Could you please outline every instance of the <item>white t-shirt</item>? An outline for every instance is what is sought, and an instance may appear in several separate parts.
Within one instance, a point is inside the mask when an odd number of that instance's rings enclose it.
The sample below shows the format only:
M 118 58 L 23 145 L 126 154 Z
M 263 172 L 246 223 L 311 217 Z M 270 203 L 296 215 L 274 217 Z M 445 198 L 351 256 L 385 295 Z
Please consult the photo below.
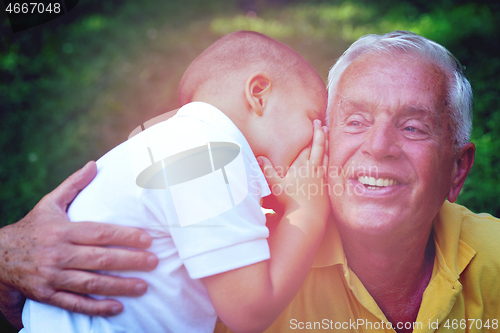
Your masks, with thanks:
M 246 139 L 230 119 L 217 108 L 203 102 L 193 102 L 181 108 L 175 116 L 168 120 L 147 128 L 112 150 L 97 161 L 98 173 L 94 181 L 77 196 L 68 212 L 71 221 L 97 221 L 142 228 L 153 237 L 153 243 L 149 249 L 159 257 L 159 266 L 151 272 L 103 272 L 124 277 L 135 277 L 143 279 L 149 284 L 146 294 L 140 297 L 112 297 L 124 304 L 124 311 L 119 315 L 105 318 L 82 315 L 30 300 L 26 302 L 23 311 L 23 333 L 36 332 L 213 332 L 217 316 L 200 278 L 235 269 L 269 259 L 268 232 L 260 205 L 261 198 L 270 194 L 269 187 Z M 103 296 L 92 296 L 99 299 Z

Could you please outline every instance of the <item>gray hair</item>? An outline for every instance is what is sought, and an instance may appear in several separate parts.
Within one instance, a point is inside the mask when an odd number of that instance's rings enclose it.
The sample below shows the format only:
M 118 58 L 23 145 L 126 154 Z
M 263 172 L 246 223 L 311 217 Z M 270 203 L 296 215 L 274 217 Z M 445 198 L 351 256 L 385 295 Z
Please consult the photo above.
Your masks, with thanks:
M 411 32 L 405 31 L 395 31 L 382 35 L 376 35 L 372 34 L 361 37 L 349 47 L 330 70 L 328 80 L 328 90 L 329 94 L 328 107 L 328 111 L 330 111 L 332 100 L 341 76 L 347 67 L 358 57 L 365 53 L 372 52 L 386 53 L 397 52 L 411 53 L 423 56 L 434 62 L 443 70 L 447 73 L 453 74 L 448 76 L 449 78 L 447 99 L 450 106 L 450 113 L 454 134 L 454 143 L 457 148 L 469 142 L 472 128 L 473 106 L 473 98 L 471 85 L 465 76 L 462 65 L 448 50 L 439 44 L 426 38 Z M 329 121 L 329 112 L 327 113 L 327 122 Z

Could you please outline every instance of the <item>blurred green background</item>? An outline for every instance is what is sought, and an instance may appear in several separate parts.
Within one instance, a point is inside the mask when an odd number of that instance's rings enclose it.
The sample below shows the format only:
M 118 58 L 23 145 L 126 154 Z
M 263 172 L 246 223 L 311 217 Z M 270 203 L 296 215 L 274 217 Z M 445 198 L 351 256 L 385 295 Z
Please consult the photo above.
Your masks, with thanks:
M 500 149 L 500 5 L 499 1 L 434 0 L 393 1 L 389 0 L 326 1 L 254 0 L 113 1 L 81 0 L 77 7 L 59 19 L 29 30 L 12 34 L 6 18 L 2 16 L 0 56 L 0 224 L 4 225 L 19 220 L 47 193 L 88 160 L 97 159 L 116 145 L 126 140 L 131 130 L 148 119 L 177 107 L 177 87 L 183 72 L 192 60 L 211 43 L 225 34 L 241 29 L 260 31 L 291 45 L 311 63 L 326 81 L 328 70 L 349 44 L 362 35 L 369 33 L 383 33 L 398 29 L 410 30 L 444 44 L 465 65 L 475 93 L 475 110 L 473 140 L 477 147 L 476 162 L 459 199 L 462 204 L 477 212 L 487 212 L 500 217 L 499 155 Z

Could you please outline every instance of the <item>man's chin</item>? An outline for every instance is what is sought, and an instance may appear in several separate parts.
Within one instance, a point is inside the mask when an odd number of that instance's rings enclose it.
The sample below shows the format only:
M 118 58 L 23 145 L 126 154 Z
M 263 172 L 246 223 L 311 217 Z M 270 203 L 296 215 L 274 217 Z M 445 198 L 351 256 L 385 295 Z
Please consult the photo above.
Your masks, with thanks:
M 356 209 L 337 216 L 334 213 L 334 219 L 341 229 L 348 231 L 349 230 L 361 234 L 376 236 L 387 235 L 391 235 L 398 231 L 403 226 L 400 224 L 405 223 L 405 219 L 401 219 L 401 214 L 389 209 L 385 209 L 370 207 L 359 207 Z

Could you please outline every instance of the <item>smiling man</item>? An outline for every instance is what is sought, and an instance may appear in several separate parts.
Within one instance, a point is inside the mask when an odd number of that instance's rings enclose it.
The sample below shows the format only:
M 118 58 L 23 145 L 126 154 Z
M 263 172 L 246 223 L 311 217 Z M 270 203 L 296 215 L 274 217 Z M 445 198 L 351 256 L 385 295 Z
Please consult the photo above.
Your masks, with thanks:
M 367 50 L 353 60 L 341 75 L 337 84 L 331 83 L 330 107 L 331 127 L 331 165 L 353 172 L 340 173 L 348 177 L 330 177 L 330 184 L 340 184 L 346 187 L 356 187 L 356 191 L 344 191 L 343 195 L 332 197 L 333 215 L 344 245 L 344 250 L 349 266 L 363 284 L 392 325 L 396 327 L 398 323 L 422 322 L 422 318 L 417 318 L 423 294 L 431 279 L 435 258 L 436 248 L 432 238 L 432 225 L 446 199 L 455 201 L 474 160 L 474 144 L 461 141 L 455 124 L 472 121 L 466 94 L 453 96 L 448 91 L 463 83 L 463 90 L 470 89 L 465 80 L 456 81 L 455 72 L 457 64 L 451 56 L 436 59 L 443 50 L 438 46 L 415 35 L 396 32 L 384 37 L 365 37 L 374 40 L 373 45 L 379 46 L 382 50 Z M 452 105 L 462 105 L 461 111 L 454 112 Z M 461 115 L 460 119 L 453 119 L 453 113 Z M 459 101 L 452 100 L 462 97 Z
M 329 74 L 329 107 L 330 145 L 329 178 L 332 219 L 309 276 L 298 295 L 269 331 L 283 332 L 292 329 L 328 330 L 333 329 L 356 332 L 386 331 L 390 332 L 475 331 L 498 331 L 500 308 L 495 302 L 500 298 L 500 286 L 495 280 L 500 272 L 499 220 L 485 214 L 474 214 L 464 207 L 450 203 L 456 200 L 474 160 L 475 147 L 469 141 L 472 124 L 472 92 L 461 66 L 445 48 L 425 38 L 409 32 L 397 31 L 382 36 L 368 35 L 355 42 L 336 63 Z

